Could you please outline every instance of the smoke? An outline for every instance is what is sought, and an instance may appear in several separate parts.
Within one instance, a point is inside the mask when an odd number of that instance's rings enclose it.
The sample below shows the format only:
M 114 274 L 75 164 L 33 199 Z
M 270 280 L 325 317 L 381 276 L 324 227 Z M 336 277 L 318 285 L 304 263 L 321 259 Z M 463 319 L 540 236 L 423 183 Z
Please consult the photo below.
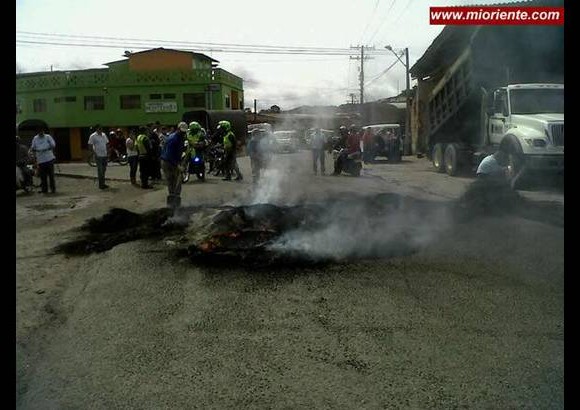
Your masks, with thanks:
M 362 198 L 352 201 L 339 201 L 327 208 L 314 226 L 305 226 L 284 234 L 269 247 L 273 251 L 294 254 L 306 254 L 313 258 L 336 260 L 352 258 L 389 257 L 414 252 L 430 244 L 451 225 L 451 219 L 446 207 L 420 202 L 397 196 L 383 196 L 381 200 Z

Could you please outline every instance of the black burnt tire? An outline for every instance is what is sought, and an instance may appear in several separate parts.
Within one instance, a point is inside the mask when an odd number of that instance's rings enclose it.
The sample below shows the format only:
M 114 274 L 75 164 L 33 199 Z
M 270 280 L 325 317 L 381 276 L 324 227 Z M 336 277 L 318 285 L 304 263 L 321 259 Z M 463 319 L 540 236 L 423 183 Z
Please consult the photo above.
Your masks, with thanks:
M 453 144 L 448 144 L 444 152 L 444 162 L 445 172 L 450 176 L 455 176 L 458 171 L 458 152 L 457 147 Z
M 432 160 L 432 161 L 434 168 L 438 171 L 436 172 L 441 172 L 441 173 L 445 171 L 444 154 L 444 145 L 440 143 L 436 143 L 433 149 Z

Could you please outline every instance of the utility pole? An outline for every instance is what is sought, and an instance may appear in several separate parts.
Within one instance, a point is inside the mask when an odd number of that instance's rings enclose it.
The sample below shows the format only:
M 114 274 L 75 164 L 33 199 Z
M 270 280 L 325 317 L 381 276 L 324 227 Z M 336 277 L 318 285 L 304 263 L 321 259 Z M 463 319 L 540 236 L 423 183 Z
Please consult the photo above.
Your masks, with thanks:
M 254 122 L 256 122 L 257 112 L 257 99 L 254 99 Z
M 406 113 L 405 130 L 404 151 L 405 155 L 411 155 L 411 146 L 412 140 L 410 132 L 411 132 L 410 127 L 411 108 L 410 85 L 409 60 L 409 55 L 408 48 L 404 49 L 405 58 L 405 62 L 402 61 L 399 54 L 396 53 L 390 45 L 385 46 L 385 48 L 393 53 L 400 63 L 405 66 L 406 90 Z
M 374 46 L 370 47 L 371 46 L 365 46 L 361 45 L 356 47 L 350 46 L 351 49 L 360 49 L 360 56 L 350 56 L 350 60 L 360 60 L 361 63 L 360 68 L 359 80 L 360 92 L 360 102 L 361 116 L 362 114 L 362 106 L 364 102 L 364 61 L 372 58 L 364 55 L 365 48 L 368 50 L 374 50 Z

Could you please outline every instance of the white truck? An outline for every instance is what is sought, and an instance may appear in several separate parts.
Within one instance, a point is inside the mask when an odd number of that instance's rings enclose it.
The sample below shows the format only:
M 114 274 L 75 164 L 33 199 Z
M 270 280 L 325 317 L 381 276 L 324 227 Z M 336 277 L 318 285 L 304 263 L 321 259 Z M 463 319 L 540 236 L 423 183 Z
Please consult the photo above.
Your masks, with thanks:
M 508 178 L 512 180 L 521 172 L 533 171 L 546 172 L 564 172 L 564 84 L 542 84 L 514 84 L 499 88 L 490 93 L 483 89 L 478 92 L 471 92 L 464 104 L 448 117 L 458 116 L 454 122 L 440 114 L 449 102 L 437 95 L 430 102 L 431 123 L 435 125 L 432 140 L 432 163 L 438 171 L 454 175 L 463 167 L 470 167 L 474 169 L 485 156 L 496 151 L 502 141 L 506 140 L 509 151 Z M 447 94 L 454 98 L 458 94 L 450 92 L 447 86 Z M 447 127 L 447 132 L 440 132 L 444 122 Z

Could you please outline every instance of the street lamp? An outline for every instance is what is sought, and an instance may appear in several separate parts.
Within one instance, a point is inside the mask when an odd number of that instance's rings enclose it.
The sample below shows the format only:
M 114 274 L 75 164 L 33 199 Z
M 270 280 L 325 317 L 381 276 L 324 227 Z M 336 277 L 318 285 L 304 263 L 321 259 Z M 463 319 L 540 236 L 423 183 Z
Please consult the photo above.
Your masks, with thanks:
M 405 58 L 405 62 L 402 61 L 399 54 L 397 54 L 389 44 L 385 48 L 393 53 L 400 63 L 405 67 L 406 85 L 406 116 L 405 133 L 404 150 L 406 155 L 410 155 L 410 142 L 409 138 L 410 134 L 410 87 L 409 64 L 409 59 L 408 48 L 404 48 Z

